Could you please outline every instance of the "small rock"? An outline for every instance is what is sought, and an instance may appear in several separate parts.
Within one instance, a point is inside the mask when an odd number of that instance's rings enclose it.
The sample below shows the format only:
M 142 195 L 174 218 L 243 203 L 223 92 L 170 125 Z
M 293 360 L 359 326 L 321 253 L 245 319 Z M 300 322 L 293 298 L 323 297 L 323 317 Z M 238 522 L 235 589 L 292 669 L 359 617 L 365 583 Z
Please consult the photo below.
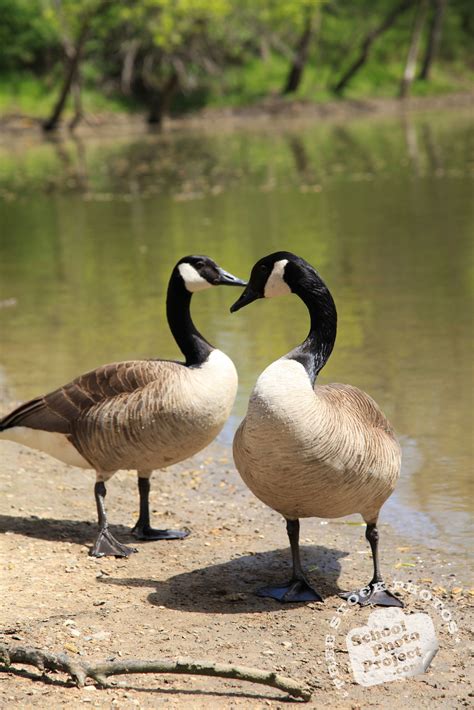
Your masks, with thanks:
M 77 654 L 79 653 L 79 649 L 74 644 L 70 643 L 64 645 L 64 648 L 72 653 Z

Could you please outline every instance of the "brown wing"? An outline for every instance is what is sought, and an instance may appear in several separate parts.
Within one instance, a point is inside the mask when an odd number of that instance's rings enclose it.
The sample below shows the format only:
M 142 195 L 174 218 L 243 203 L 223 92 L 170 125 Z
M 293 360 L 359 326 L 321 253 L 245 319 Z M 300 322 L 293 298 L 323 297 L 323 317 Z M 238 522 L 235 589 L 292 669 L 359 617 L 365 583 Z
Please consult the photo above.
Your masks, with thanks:
M 366 426 L 376 429 L 381 429 L 391 436 L 395 438 L 395 433 L 390 423 L 374 400 L 367 394 L 361 390 L 351 385 L 335 383 L 332 383 L 327 385 L 317 386 L 317 392 L 337 406 L 347 415 L 351 416 L 356 420 L 363 422 Z
M 75 420 L 83 415 L 93 406 L 103 401 L 125 393 L 130 393 L 145 386 L 157 378 L 159 361 L 147 360 L 115 363 L 103 366 L 82 375 L 71 382 L 52 392 L 24 403 L 0 421 L 0 431 L 17 425 L 48 431 L 69 434 Z

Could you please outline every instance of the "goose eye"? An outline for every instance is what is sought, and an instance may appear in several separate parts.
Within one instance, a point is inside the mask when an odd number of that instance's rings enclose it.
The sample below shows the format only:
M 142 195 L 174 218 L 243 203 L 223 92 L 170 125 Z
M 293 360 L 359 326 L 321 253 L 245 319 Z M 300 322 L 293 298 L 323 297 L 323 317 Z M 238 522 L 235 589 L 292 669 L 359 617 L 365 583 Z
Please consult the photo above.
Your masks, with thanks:
M 199 260 L 194 263 L 195 268 L 196 267 L 198 268 L 202 268 L 206 265 L 205 264 L 203 260 Z
M 268 273 L 269 270 L 267 265 L 265 264 L 261 264 L 259 268 L 261 273 L 266 274 L 264 273 Z

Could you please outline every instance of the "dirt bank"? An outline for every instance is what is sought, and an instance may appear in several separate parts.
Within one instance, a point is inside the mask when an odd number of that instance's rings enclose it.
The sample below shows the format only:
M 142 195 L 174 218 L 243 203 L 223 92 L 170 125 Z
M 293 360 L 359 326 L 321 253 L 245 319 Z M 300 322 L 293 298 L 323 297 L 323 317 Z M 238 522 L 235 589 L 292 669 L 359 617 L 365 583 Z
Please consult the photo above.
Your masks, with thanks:
M 187 114 L 165 119 L 163 128 L 167 131 L 193 129 L 215 131 L 217 126 L 221 130 L 254 128 L 260 125 L 284 125 L 287 121 L 304 123 L 326 121 L 337 122 L 369 118 L 373 118 L 450 110 L 472 110 L 474 103 L 474 93 L 469 92 L 426 97 L 413 97 L 402 100 L 394 98 L 340 99 L 321 103 L 299 100 L 289 101 L 280 97 L 271 97 L 251 105 L 242 107 L 208 108 Z M 147 126 L 145 115 L 121 113 L 88 113 L 74 131 L 75 135 L 84 136 L 103 135 L 109 137 L 112 130 L 115 135 L 142 133 L 158 130 Z M 44 138 L 41 128 L 41 118 L 18 114 L 0 116 L 0 139 L 7 140 L 14 134 Z M 57 134 L 70 135 L 66 120 Z
M 285 530 L 280 518 L 253 497 L 242 484 L 234 468 L 228 448 L 215 444 L 192 460 L 154 475 L 152 506 L 156 523 L 189 527 L 193 533 L 184 541 L 139 544 L 139 553 L 126 560 L 89 558 L 88 550 L 96 532 L 92 473 L 66 467 L 44 455 L 2 441 L 0 530 L 2 603 L 0 642 L 35 646 L 81 659 L 191 657 L 261 667 L 307 682 L 314 689 L 310 707 L 353 708 L 368 707 L 457 708 L 470 705 L 467 675 L 469 630 L 472 626 L 472 608 L 465 562 L 399 537 L 386 525 L 381 525 L 383 565 L 388 580 L 411 581 L 430 591 L 451 613 L 460 630 L 451 635 L 441 613 L 413 592 L 400 591 L 408 614 L 421 610 L 431 615 L 441 648 L 427 674 L 366 688 L 354 683 L 344 637 L 350 629 L 364 625 L 373 608 L 342 609 L 336 590 L 357 587 L 369 580 L 371 565 L 362 527 L 352 521 L 304 521 L 302 528 L 303 559 L 312 581 L 325 598 L 322 604 L 284 605 L 254 596 L 255 587 L 287 576 L 289 560 Z M 1 708 L 47 707 L 150 708 L 281 708 L 291 703 L 280 691 L 233 681 L 181 676 L 132 676 L 118 678 L 111 689 L 76 688 L 66 684 L 64 675 L 49 674 L 49 683 L 40 682 L 40 671 L 20 667 L 0 674 Z M 114 533 L 126 543 L 137 509 L 135 475 L 123 472 L 109 482 L 107 502 Z M 326 635 L 335 634 L 335 663 L 331 672 L 345 684 L 337 692 L 325 661 Z M 334 616 L 342 619 L 337 632 L 329 625 Z

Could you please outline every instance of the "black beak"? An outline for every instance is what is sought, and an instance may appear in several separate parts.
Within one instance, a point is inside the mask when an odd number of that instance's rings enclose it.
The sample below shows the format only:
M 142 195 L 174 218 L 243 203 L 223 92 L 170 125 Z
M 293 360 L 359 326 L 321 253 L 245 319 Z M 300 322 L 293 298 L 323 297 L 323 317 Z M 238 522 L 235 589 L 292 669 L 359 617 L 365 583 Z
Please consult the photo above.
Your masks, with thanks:
M 247 286 L 247 282 L 240 279 L 220 268 L 219 269 L 219 278 L 215 284 L 216 285 L 242 286 L 240 287 Z
M 262 297 L 251 288 L 248 284 L 246 288 L 236 302 L 232 305 L 230 309 L 231 313 L 233 313 L 252 302 Z

